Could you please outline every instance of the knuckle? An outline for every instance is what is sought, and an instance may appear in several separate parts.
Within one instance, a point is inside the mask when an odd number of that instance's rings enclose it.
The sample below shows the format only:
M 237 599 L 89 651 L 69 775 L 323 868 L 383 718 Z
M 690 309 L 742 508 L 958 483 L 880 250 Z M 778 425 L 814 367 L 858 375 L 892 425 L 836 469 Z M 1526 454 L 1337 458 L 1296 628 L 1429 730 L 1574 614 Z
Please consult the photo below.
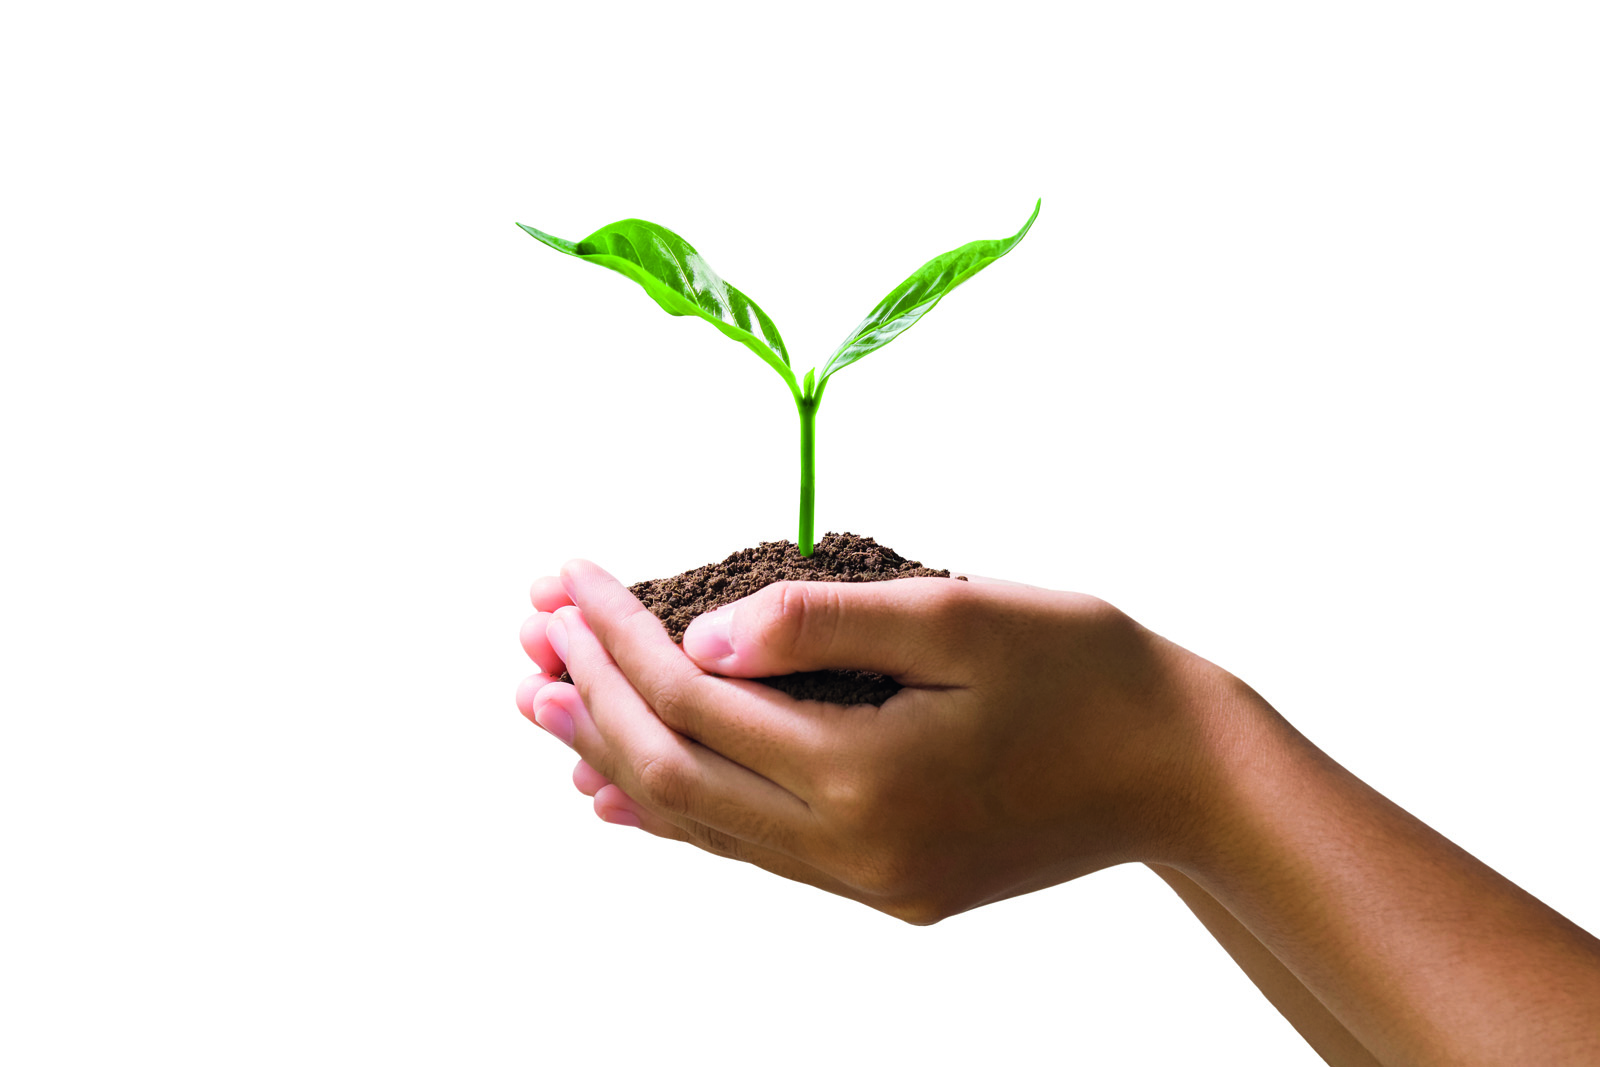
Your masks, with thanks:
M 708 690 L 709 680 L 697 670 L 674 670 L 658 681 L 654 680 L 647 684 L 649 704 L 660 720 L 671 729 L 688 737 L 699 740 L 706 721 L 709 702 L 715 699 L 715 693 Z
M 1143 637 L 1148 634 L 1134 619 L 1107 601 L 1084 594 L 1077 594 L 1073 606 L 1074 614 L 1083 633 L 1112 648 L 1123 650 L 1133 650 L 1145 647 Z
M 1083 618 L 1092 623 L 1109 627 L 1123 627 L 1132 622 L 1131 618 L 1109 602 L 1092 595 L 1079 593 L 1074 595 L 1077 610 Z
M 939 618 L 955 617 L 971 609 L 975 600 L 974 593 L 975 587 L 968 582 L 938 578 L 924 579 L 930 610 Z
M 860 774 L 841 769 L 826 776 L 816 786 L 817 795 L 812 804 L 826 812 L 829 818 L 848 833 L 865 824 L 871 819 L 876 806 L 874 800 L 875 792 L 871 783 Z
M 690 724 L 693 700 L 689 687 L 680 680 L 670 680 L 655 689 L 651 696 L 651 705 L 658 718 L 668 726 L 681 731 Z
M 836 857 L 845 869 L 875 882 L 897 847 L 895 843 L 904 830 L 905 813 L 918 808 L 918 801 L 907 793 L 893 768 L 898 757 L 895 747 L 875 738 L 850 754 L 830 753 L 827 771 L 811 780 L 811 804 L 825 839 L 837 843 Z
M 664 753 L 654 753 L 641 758 L 634 768 L 634 778 L 638 783 L 644 801 L 652 806 L 665 811 L 682 814 L 687 809 L 688 779 L 683 766 L 672 755 Z
M 980 601 L 972 595 L 968 583 L 941 579 L 932 579 L 926 588 L 923 612 L 933 636 L 950 648 L 962 646 L 971 630 Z
M 838 628 L 840 601 L 839 592 L 828 582 L 784 582 L 779 584 L 771 637 L 774 652 L 790 658 L 803 653 L 826 656 L 831 649 Z

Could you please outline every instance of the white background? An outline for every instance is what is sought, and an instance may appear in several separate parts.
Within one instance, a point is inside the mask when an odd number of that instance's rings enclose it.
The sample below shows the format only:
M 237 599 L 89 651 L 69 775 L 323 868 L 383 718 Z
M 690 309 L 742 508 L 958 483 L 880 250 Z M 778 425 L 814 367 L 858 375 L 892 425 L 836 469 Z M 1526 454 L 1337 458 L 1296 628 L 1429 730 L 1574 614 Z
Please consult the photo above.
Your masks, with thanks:
M 0 27 L 3 134 L 3 482 L 0 1057 L 19 1064 L 162 1063 L 711 1063 L 1317 1063 L 1177 901 L 1143 868 L 1120 868 L 924 929 L 596 819 L 567 779 L 573 757 L 513 709 L 528 582 L 581 554 L 629 581 L 672 574 L 794 531 L 796 420 L 784 387 L 756 358 L 700 322 L 668 318 L 625 279 L 557 255 L 516 230 L 518 220 L 572 239 L 627 215 L 672 226 L 776 319 L 801 369 L 821 360 L 879 297 L 925 259 L 972 239 L 1010 235 L 1043 197 L 1031 236 L 891 346 L 839 375 L 820 415 L 818 529 L 866 533 L 925 563 L 1095 593 L 1249 681 L 1337 760 L 1582 925 L 1600 930 L 1596 836 L 1596 357 L 1600 350 L 1600 33 L 1590 4 L 880 5 L 807 5 L 18 5 Z

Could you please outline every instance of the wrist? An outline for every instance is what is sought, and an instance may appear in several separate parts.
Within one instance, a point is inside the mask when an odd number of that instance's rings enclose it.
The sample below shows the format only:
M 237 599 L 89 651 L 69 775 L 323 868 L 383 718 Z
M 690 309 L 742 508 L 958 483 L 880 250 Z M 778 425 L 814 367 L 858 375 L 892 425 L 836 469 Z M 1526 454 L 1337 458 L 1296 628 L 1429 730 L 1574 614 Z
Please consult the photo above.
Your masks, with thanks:
M 1199 881 L 1231 861 L 1253 808 L 1268 802 L 1275 790 L 1270 780 L 1315 750 L 1250 686 L 1216 665 L 1173 646 L 1181 658 L 1174 668 L 1179 696 L 1175 735 L 1184 761 L 1167 774 L 1168 789 L 1161 805 L 1165 815 L 1143 861 L 1173 868 Z

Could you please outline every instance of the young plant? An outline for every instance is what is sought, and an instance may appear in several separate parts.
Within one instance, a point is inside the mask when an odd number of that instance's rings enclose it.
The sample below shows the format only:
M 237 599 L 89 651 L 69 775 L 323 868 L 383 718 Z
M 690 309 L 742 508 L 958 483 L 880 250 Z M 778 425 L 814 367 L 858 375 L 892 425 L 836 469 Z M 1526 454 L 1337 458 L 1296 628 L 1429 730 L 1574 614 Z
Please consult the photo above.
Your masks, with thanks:
M 520 228 L 546 245 L 574 257 L 614 270 L 637 282 L 668 314 L 698 316 L 752 350 L 781 376 L 793 396 L 800 417 L 801 485 L 798 544 L 802 557 L 813 553 L 815 476 L 814 471 L 815 418 L 827 382 L 834 373 L 889 343 L 925 315 L 952 289 L 1011 250 L 1022 239 L 1038 215 L 1041 200 L 1019 232 L 1008 238 L 972 242 L 928 261 L 880 301 L 829 358 L 819 375 L 814 367 L 798 383 L 777 327 L 761 308 L 738 289 L 722 280 L 687 241 L 664 227 L 640 219 L 626 219 L 606 226 L 574 243 L 519 223 Z

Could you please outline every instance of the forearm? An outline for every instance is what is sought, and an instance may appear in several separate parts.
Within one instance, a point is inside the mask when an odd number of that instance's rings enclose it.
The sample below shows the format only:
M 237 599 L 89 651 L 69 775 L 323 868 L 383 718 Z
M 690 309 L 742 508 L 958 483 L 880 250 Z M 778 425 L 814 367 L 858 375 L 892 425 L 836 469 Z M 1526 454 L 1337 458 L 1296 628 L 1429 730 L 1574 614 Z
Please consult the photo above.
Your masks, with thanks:
M 1376 1067 L 1380 1063 L 1316 997 L 1257 938 L 1212 897 L 1181 872 L 1165 865 L 1150 864 L 1151 869 L 1169 885 L 1262 993 L 1308 1043 L 1331 1067 Z
M 1226 751 L 1214 752 L 1216 775 L 1205 837 L 1189 861 L 1175 864 L 1244 925 L 1382 1064 L 1594 1064 L 1600 1056 L 1600 942 L 1380 795 L 1310 744 L 1254 695 L 1241 687 L 1232 697 Z

